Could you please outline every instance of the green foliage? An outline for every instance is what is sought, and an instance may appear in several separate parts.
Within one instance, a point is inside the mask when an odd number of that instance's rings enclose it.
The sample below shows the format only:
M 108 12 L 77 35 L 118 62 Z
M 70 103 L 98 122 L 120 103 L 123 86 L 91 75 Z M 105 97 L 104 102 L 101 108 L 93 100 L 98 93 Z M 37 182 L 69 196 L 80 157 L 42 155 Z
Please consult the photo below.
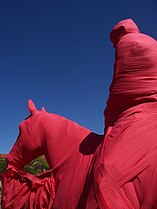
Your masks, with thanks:
M 46 160 L 43 156 L 41 156 L 36 159 L 32 161 L 24 167 L 24 170 L 34 175 L 44 172 L 44 171 L 49 169 L 49 166 Z
M 40 156 L 42 157 L 39 157 L 36 159 L 32 161 L 24 167 L 24 170 L 34 175 L 44 172 L 44 171 L 49 169 L 49 166 L 45 158 L 46 157 Z M 1 175 L 5 170 L 7 165 L 7 162 L 5 158 L 0 158 L 0 177 Z
M 0 158 L 0 177 L 1 175 L 5 170 L 7 165 L 6 159 L 4 158 Z

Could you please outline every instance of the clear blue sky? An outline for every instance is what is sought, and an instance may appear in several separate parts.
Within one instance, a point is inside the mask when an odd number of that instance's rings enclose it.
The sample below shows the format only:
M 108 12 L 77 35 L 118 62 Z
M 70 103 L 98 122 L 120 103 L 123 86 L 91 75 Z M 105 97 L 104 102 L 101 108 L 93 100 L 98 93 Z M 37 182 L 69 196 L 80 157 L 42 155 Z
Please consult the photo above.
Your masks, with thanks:
M 114 53 L 109 37 L 110 32 L 113 26 L 122 19 L 131 18 L 137 23 L 141 31 L 152 36 L 157 40 L 157 0 L 135 0 L 130 1 L 102 0 L 41 0 L 4 0 L 0 2 L 0 96 L 1 100 L 0 113 L 0 153 L 7 153 L 11 148 L 18 134 L 18 125 L 28 114 L 27 105 L 27 101 L 30 97 L 39 109 L 43 106 L 50 112 L 57 113 L 66 117 L 98 133 L 103 133 L 104 124 L 103 119 L 103 111 L 105 107 L 108 94 L 108 88 L 112 78 Z

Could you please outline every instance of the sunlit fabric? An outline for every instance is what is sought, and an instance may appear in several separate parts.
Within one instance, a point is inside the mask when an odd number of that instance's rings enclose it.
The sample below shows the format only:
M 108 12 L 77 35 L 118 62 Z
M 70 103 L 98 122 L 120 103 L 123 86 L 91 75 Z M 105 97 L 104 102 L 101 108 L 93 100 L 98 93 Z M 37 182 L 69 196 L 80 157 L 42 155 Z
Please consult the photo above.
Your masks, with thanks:
M 157 208 L 157 129 L 157 44 L 156 40 L 147 35 L 140 33 L 136 25 L 131 19 L 127 19 L 120 22 L 113 28 L 110 37 L 115 49 L 115 58 L 113 79 L 110 88 L 110 92 L 105 111 L 105 125 L 106 138 L 95 166 L 95 178 L 99 192 L 98 198 L 101 208 L 118 209 L 153 209 Z
M 129 108 L 141 103 L 152 102 L 157 100 L 157 41 L 149 36 L 144 34 L 140 33 L 136 25 L 131 19 L 127 19 L 120 22 L 114 27 L 110 35 L 111 40 L 115 49 L 115 54 L 114 73 L 112 83 L 110 87 L 110 93 L 105 112 L 105 116 L 106 126 L 111 125 L 117 120 L 117 118 L 121 113 Z
M 20 131 L 16 142 L 7 156 L 8 168 L 2 176 L 3 187 L 2 202 L 2 209 L 8 209 L 12 208 L 19 209 L 28 208 L 32 209 L 36 208 L 40 209 L 61 208 L 59 209 L 90 208 L 98 208 L 98 203 L 97 203 L 94 191 L 93 168 L 96 150 L 100 146 L 103 139 L 103 136 L 93 133 L 89 130 L 59 115 L 49 113 L 44 110 L 38 111 L 32 102 L 28 101 L 28 107 L 31 114 L 28 118 L 21 123 L 19 127 Z M 39 155 L 45 155 L 50 167 L 50 171 L 34 177 L 26 172 L 21 171 L 24 165 L 28 163 Z
M 157 44 L 156 40 L 147 35 L 141 33 L 136 24 L 129 18 L 118 23 L 113 29 L 110 35 L 111 40 L 115 49 L 115 58 L 113 78 L 110 88 L 110 93 L 104 113 L 105 119 L 105 131 L 104 135 L 98 135 L 83 127 L 65 118 L 58 115 L 48 113 L 43 109 L 39 112 L 31 100 L 28 103 L 28 108 L 30 112 L 30 116 L 20 124 L 20 132 L 16 142 L 7 157 L 8 167 L 2 177 L 3 184 L 2 205 L 2 209 L 8 209 L 12 208 L 17 209 L 90 209 L 157 209 L 157 100 Z M 23 166 L 38 156 L 44 154 L 50 166 L 50 171 L 38 176 L 33 176 L 27 173 L 22 170 Z
M 5 175 L 2 176 L 3 186 L 3 201 L 2 208 L 14 208 L 18 209 L 25 208 L 32 208 L 36 209 L 43 208 L 52 208 L 53 203 L 55 195 L 55 184 L 51 171 L 48 171 L 40 175 L 36 176 L 34 176 L 26 172 L 21 170 L 17 170 L 11 166 L 9 165 L 6 172 L 5 171 Z

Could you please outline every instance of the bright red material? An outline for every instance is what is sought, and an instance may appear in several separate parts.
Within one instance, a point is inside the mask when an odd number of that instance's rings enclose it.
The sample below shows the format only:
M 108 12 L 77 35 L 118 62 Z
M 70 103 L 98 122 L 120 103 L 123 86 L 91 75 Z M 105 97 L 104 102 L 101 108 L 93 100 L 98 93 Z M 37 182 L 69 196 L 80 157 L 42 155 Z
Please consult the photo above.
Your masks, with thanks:
M 136 25 L 131 19 L 120 21 L 113 29 L 110 36 L 116 51 L 115 54 L 114 73 L 112 83 L 110 87 L 110 93 L 105 112 L 105 129 L 108 133 L 99 157 L 96 173 L 97 179 L 97 184 L 99 188 L 99 201 L 101 208 L 118 209 L 153 209 L 157 208 L 157 151 L 157 67 L 157 41 L 147 35 L 140 33 Z M 103 166 L 98 165 L 102 161 Z M 101 170 L 101 175 L 99 175 L 99 170 Z
M 157 148 L 157 42 L 149 36 L 141 33 L 135 23 L 129 18 L 118 23 L 112 30 L 110 37 L 116 51 L 115 58 L 113 81 L 110 87 L 110 93 L 105 111 L 105 135 L 101 136 L 91 132 L 75 123 L 60 116 L 48 113 L 44 110 L 38 111 L 33 103 L 29 101 L 28 105 L 31 116 L 20 125 L 20 133 L 17 141 L 8 155 L 8 161 L 9 167 L 3 175 L 3 189 L 2 208 L 26 208 L 80 209 L 157 209 Z M 37 177 L 31 177 L 31 175 L 21 171 L 21 168 L 32 159 L 43 154 L 45 154 L 51 168 L 49 172 Z M 16 207 L 19 197 L 21 200 L 20 207 Z M 18 192 L 16 184 L 19 189 L 24 192 Z
M 36 209 L 41 208 L 52 208 L 53 203 L 55 196 L 55 182 L 51 171 L 48 171 L 42 174 L 37 176 L 33 176 L 26 172 L 22 170 L 17 170 L 11 166 L 9 165 L 5 173 L 5 175 L 3 175 L 4 188 L 3 195 L 3 201 L 2 208 L 14 208 L 18 209 L 25 208 L 32 208 Z
M 114 27 L 110 35 L 111 40 L 116 50 L 115 55 L 114 72 L 113 79 L 112 83 L 110 87 L 110 93 L 105 112 L 106 129 L 109 125 L 113 125 L 119 115 L 126 110 L 136 105 L 143 103 L 157 101 L 157 41 L 149 36 L 144 34 L 140 33 L 136 25 L 131 19 L 127 19 L 120 22 Z
M 103 136 L 95 134 L 83 127 L 65 118 L 58 115 L 48 113 L 43 109 L 39 112 L 30 100 L 28 105 L 31 115 L 19 125 L 20 132 L 17 140 L 7 157 L 9 167 L 3 175 L 2 178 L 3 184 L 2 209 L 17 208 L 15 209 L 32 208 L 36 208 L 40 209 L 53 208 L 67 209 L 76 208 L 84 208 L 86 204 L 91 208 L 97 208 L 98 206 L 97 202 L 92 189 L 93 183 L 92 172 L 94 161 L 95 151 L 102 141 Z M 22 171 L 23 166 L 38 156 L 45 154 L 45 155 L 50 166 L 51 170 L 43 175 L 34 177 L 27 173 Z M 52 174 L 52 178 L 50 178 L 50 174 Z M 86 202 L 88 198 L 88 204 Z

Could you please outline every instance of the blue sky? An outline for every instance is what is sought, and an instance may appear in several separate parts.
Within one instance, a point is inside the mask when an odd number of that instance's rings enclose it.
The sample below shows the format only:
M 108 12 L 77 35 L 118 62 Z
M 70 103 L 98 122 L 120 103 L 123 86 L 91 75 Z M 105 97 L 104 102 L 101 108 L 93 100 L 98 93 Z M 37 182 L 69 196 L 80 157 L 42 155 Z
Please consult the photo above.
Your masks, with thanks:
M 112 78 L 114 55 L 114 50 L 109 39 L 110 32 L 114 25 L 121 20 L 127 18 L 132 18 L 137 24 L 142 32 L 152 36 L 157 40 L 157 0 L 132 1 L 114 0 L 81 0 L 77 1 L 73 0 L 22 0 L 6 0 L 0 2 L 0 93 L 1 97 L 0 120 L 0 153 L 8 153 L 15 141 L 18 134 L 18 126 L 28 114 L 27 105 L 27 101 L 30 97 L 39 109 L 43 106 L 50 112 L 56 113 L 64 116 L 88 128 L 97 133 L 103 133 L 104 123 L 103 113 L 108 95 L 108 89 Z

